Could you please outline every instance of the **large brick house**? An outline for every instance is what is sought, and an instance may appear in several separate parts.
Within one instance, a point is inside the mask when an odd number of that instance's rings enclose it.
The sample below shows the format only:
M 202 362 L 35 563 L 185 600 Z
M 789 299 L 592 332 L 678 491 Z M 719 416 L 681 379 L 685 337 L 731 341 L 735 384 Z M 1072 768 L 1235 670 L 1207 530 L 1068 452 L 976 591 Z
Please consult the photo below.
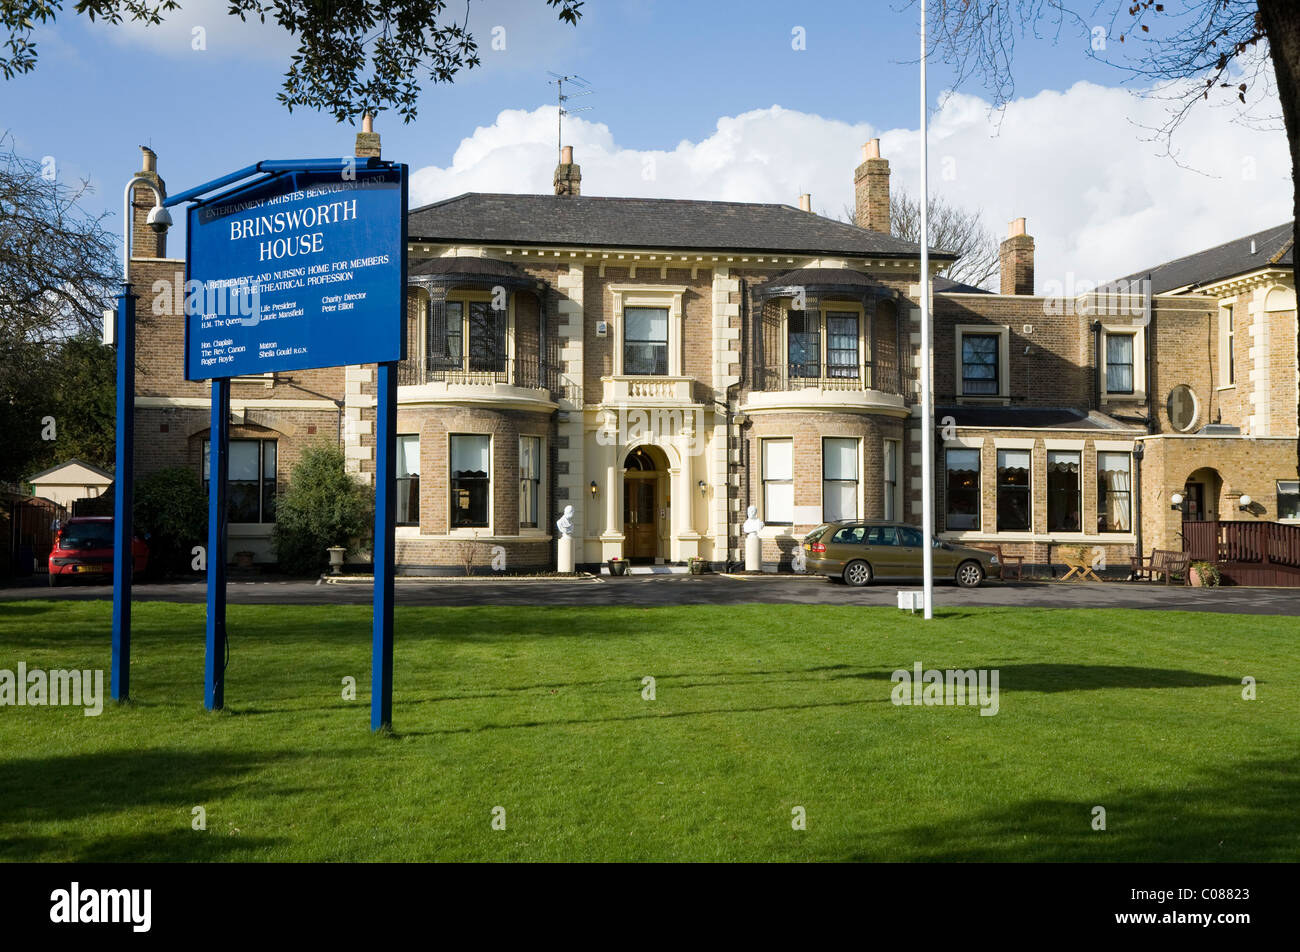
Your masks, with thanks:
M 458 572 L 467 539 L 501 549 L 511 570 L 541 570 L 555 565 L 554 521 L 566 505 L 574 506 L 578 561 L 590 566 L 615 556 L 677 564 L 696 556 L 720 568 L 741 560 L 740 526 L 751 504 L 765 521 L 764 560 L 788 566 L 801 536 L 822 521 L 849 516 L 920 520 L 919 248 L 889 235 L 889 166 L 873 140 L 857 168 L 854 225 L 785 205 L 592 197 L 581 194 L 581 171 L 567 146 L 556 170 L 554 195 L 467 194 L 409 211 L 408 359 L 398 370 L 399 568 L 414 573 Z M 1055 562 L 1063 544 L 1096 547 L 1123 566 L 1136 546 L 1178 548 L 1183 519 L 1297 521 L 1297 332 L 1290 224 L 1145 271 L 1114 293 L 1063 298 L 1034 295 L 1033 244 L 1020 218 L 1002 246 L 1001 294 L 935 281 L 936 527 L 944 538 L 998 545 L 1035 563 Z M 338 443 L 360 479 L 374 479 L 375 368 L 355 366 L 236 379 L 232 384 L 231 553 L 244 548 L 269 561 L 274 499 L 304 447 L 317 440 Z M 184 267 L 143 223 L 153 195 L 138 191 L 132 277 L 141 299 L 137 381 L 137 473 L 179 463 L 204 472 L 209 387 L 182 379 L 183 320 L 162 293 Z M 378 154 L 378 136 L 364 132 L 357 154 Z M 937 273 L 953 256 L 935 250 L 929 259 Z M 157 177 L 155 156 L 145 149 L 144 174 Z M 1187 498 L 1178 512 L 1168 502 L 1175 491 Z

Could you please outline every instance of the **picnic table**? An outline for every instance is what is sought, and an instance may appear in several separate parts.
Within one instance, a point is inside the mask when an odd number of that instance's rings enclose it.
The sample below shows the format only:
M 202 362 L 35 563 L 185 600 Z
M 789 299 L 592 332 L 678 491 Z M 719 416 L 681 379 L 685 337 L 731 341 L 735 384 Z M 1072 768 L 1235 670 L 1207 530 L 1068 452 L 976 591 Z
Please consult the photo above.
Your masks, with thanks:
M 1067 581 L 1076 576 L 1082 581 L 1087 580 L 1099 582 L 1105 581 L 1093 571 L 1091 552 L 1065 550 L 1062 554 L 1062 560 L 1069 570 L 1060 580 Z

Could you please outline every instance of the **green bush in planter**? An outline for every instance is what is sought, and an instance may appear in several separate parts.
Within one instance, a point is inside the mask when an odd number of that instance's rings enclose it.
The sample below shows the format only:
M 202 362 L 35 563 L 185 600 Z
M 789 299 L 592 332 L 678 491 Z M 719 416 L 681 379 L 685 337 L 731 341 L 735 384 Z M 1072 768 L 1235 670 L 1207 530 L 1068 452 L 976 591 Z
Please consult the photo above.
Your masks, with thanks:
M 369 536 L 373 517 L 373 492 L 347 471 L 343 452 L 335 446 L 319 445 L 308 448 L 290 474 L 288 485 L 278 497 L 273 541 L 281 567 L 286 571 L 306 574 L 320 571 L 328 565 L 328 548 L 333 546 L 352 547 L 352 540 Z

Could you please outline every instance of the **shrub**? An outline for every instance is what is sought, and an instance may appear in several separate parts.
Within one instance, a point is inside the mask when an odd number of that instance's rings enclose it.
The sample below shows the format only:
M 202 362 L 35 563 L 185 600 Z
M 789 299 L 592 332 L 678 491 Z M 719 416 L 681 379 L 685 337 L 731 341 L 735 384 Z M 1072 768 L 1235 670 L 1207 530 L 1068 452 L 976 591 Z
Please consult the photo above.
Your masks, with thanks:
M 308 448 L 290 474 L 288 485 L 278 496 L 273 540 L 281 567 L 287 571 L 297 573 L 316 573 L 328 564 L 327 548 L 336 546 L 351 547 L 354 540 L 366 535 L 372 521 L 373 499 L 371 491 L 346 471 L 344 452 L 333 446 L 319 445 Z
M 207 546 L 208 504 L 199 477 L 190 468 L 176 467 L 158 471 L 138 480 L 134 492 L 134 527 L 137 534 L 148 537 L 150 568 L 164 574 L 192 572 L 192 548 L 197 545 Z

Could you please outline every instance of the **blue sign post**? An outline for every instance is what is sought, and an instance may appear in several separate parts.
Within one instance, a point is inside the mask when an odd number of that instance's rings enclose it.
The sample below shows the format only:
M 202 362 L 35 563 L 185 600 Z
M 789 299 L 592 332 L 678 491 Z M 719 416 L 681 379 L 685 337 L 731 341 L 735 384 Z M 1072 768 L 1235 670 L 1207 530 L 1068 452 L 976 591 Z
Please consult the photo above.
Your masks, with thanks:
M 345 158 L 263 162 L 168 199 L 167 205 L 194 202 L 188 210 L 185 363 L 187 380 L 212 380 L 205 708 L 218 710 L 224 706 L 226 647 L 226 497 L 231 377 L 363 363 L 378 363 L 372 710 L 372 730 L 391 727 L 393 625 L 396 363 L 405 356 L 405 313 L 407 166 L 373 159 Z M 205 195 L 258 174 L 263 176 L 209 198 Z
M 117 414 L 115 439 L 114 522 L 114 559 L 113 568 L 114 598 L 112 616 L 112 647 L 110 693 L 115 702 L 127 700 L 130 695 L 131 608 L 134 559 L 133 504 L 134 411 L 135 363 L 134 351 L 136 298 L 130 284 L 124 283 L 117 299 L 115 340 L 116 344 L 116 400 Z

